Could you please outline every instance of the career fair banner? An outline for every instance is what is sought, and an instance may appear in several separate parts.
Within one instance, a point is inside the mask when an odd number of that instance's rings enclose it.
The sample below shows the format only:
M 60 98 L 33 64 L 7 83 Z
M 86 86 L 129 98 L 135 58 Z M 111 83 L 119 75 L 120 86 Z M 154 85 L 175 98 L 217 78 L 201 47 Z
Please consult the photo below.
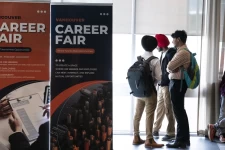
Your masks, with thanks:
M 16 136 L 21 133 L 20 138 L 21 142 L 29 143 L 35 142 L 39 134 L 39 128 L 41 124 L 48 122 L 48 118 L 43 115 L 44 110 L 43 106 L 47 104 L 49 84 L 49 68 L 50 30 L 50 3 L 34 3 L 4 2 L 0 2 L 0 104 L 0 145 L 3 145 L 7 147 L 17 147 L 20 142 L 14 142 L 15 146 L 9 143 L 9 139 L 19 140 Z M 15 116 L 19 121 L 21 125 L 23 134 L 20 132 L 13 134 L 14 132 L 9 125 L 9 116 L 5 114 L 11 111 L 14 111 Z M 1 146 L 0 149 L 4 149 Z
M 51 146 L 54 150 L 59 148 L 63 150 L 69 149 L 78 150 L 98 150 L 102 149 L 107 150 L 112 150 L 112 5 L 106 5 L 96 6 L 87 4 L 85 5 L 52 5 L 51 8 L 51 70 Z

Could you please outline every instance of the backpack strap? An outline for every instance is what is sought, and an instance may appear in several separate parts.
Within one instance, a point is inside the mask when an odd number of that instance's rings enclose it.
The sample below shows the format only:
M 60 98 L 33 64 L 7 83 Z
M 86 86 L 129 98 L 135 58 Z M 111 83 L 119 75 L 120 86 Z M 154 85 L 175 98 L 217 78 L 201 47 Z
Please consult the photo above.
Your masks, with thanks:
M 142 56 L 138 56 L 137 59 L 137 60 L 143 62 L 141 63 L 149 64 L 152 60 L 158 58 L 154 56 L 149 57 L 146 61 Z M 154 84 L 153 82 L 152 87 L 154 92 L 157 93 L 156 89 L 154 85 Z M 137 85 L 139 84 L 138 82 Z M 149 65 L 149 67 L 150 67 L 150 66 Z M 151 70 L 150 69 L 150 71 L 151 71 Z M 131 94 L 132 94 L 132 93 L 131 92 Z
M 183 83 L 184 77 L 183 79 L 184 73 L 184 67 L 183 66 L 180 68 L 181 76 L 180 89 L 180 93 L 182 90 Z
M 195 52 L 194 55 L 191 51 L 190 52 L 188 48 L 182 48 L 185 50 L 189 52 L 190 54 L 190 63 L 189 68 L 190 66 L 193 70 L 194 65 L 193 67 L 193 56 L 197 55 L 196 54 Z M 181 69 L 181 80 L 180 89 L 180 93 L 182 91 L 183 81 L 182 75 L 183 77 L 184 75 L 184 66 L 182 66 Z
M 188 48 L 184 48 L 184 50 L 187 50 L 190 54 L 190 66 L 193 67 L 193 64 L 192 55 L 195 56 L 196 54 L 197 53 L 192 54 L 194 53 L 190 52 Z
M 152 61 L 152 60 L 158 58 L 154 56 L 150 56 L 146 61 L 142 56 L 138 56 L 137 59 L 139 61 L 145 61 L 143 62 L 148 63 Z
M 152 60 L 158 58 L 154 56 L 149 57 L 147 60 L 145 60 L 146 63 L 150 63 Z
M 145 59 L 145 63 L 148 63 L 150 65 L 149 63 L 154 59 L 158 58 L 154 56 L 149 57 L 146 61 Z M 154 87 L 154 83 L 152 85 L 153 90 L 157 95 L 157 91 L 155 85 Z M 153 81 L 154 82 L 154 78 Z M 149 65 L 149 67 L 150 67 L 150 66 Z M 152 70 L 151 69 L 151 71 L 152 71 Z
M 182 90 L 183 83 L 184 77 L 183 79 L 184 75 L 184 66 L 181 66 L 180 68 L 181 76 L 180 89 L 180 93 Z M 185 50 L 189 52 L 190 54 L 190 60 L 191 58 L 190 62 L 191 62 L 192 58 L 191 57 L 191 53 L 188 48 L 182 48 Z M 190 64 L 190 65 L 191 65 L 192 64 Z M 189 65 L 189 67 L 190 67 L 190 66 Z
M 158 58 L 154 56 L 150 56 L 147 60 L 144 60 L 144 63 L 148 64 L 150 68 L 150 71 L 152 71 L 151 68 L 150 63 L 152 60 Z
M 142 61 L 144 58 L 140 56 L 138 56 L 137 59 L 138 61 Z
M 150 56 L 147 60 L 144 61 L 144 63 L 148 64 L 150 68 L 150 71 L 152 71 L 150 63 L 152 60 L 158 58 L 154 56 Z

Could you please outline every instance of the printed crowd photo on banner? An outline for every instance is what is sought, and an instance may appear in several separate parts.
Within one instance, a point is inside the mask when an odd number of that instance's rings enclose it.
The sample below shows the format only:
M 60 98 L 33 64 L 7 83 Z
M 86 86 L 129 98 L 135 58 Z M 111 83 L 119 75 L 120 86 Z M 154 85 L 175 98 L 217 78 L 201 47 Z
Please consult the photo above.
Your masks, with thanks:
M 112 100 L 112 6 L 110 5 L 75 5 L 57 5 L 52 4 L 51 7 L 51 125 L 50 129 L 51 135 L 50 144 L 51 142 L 51 149 L 56 150 L 112 150 L 113 137 Z
M 44 140 L 47 142 L 42 144 L 48 147 L 48 143 L 49 133 L 38 129 L 41 128 L 47 131 L 49 124 L 49 106 L 50 98 L 49 79 L 50 75 L 49 71 L 50 45 L 50 4 L 46 3 L 0 2 L 0 150 L 5 150 L 9 149 L 14 150 L 20 150 L 27 149 L 31 150 L 41 149 L 46 150 L 39 143 Z

